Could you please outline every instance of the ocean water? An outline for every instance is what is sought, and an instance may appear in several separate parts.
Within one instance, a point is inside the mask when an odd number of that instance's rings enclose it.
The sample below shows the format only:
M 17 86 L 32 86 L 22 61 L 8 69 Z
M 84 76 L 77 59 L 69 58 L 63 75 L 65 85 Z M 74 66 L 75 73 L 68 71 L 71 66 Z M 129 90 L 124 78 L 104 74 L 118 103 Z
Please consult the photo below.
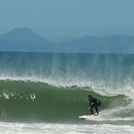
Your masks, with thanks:
M 134 55 L 104 54 L 84 54 L 40 53 L 11 53 L 1 52 L 0 55 L 0 133 L 20 134 L 24 133 L 33 134 L 47 133 L 52 134 L 56 133 L 83 134 L 93 133 L 96 134 L 118 134 L 122 133 L 129 134 L 134 134 L 134 86 Z M 80 120 L 77 116 L 91 114 L 88 110 L 88 101 L 87 96 L 90 94 L 101 100 L 102 104 L 99 108 L 100 114 L 91 120 Z

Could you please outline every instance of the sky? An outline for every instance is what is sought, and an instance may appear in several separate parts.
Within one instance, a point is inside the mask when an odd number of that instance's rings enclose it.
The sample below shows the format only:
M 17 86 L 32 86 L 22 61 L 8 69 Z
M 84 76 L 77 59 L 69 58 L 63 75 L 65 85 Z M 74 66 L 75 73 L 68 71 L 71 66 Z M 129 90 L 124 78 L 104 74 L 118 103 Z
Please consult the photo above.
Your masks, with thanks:
M 0 0 L 0 35 L 8 32 L 15 28 L 29 28 L 44 38 L 50 41 L 57 42 L 71 40 L 86 36 L 96 36 L 101 37 L 108 36 L 114 34 L 122 34 L 134 36 L 134 0 Z

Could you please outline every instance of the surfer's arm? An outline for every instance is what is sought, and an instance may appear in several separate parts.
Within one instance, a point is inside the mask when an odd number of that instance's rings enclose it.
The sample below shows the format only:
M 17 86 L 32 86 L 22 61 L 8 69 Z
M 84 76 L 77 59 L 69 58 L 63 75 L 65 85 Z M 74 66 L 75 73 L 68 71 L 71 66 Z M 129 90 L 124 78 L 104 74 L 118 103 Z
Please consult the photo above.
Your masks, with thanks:
M 88 107 L 89 111 L 91 107 L 91 106 L 90 104 Z

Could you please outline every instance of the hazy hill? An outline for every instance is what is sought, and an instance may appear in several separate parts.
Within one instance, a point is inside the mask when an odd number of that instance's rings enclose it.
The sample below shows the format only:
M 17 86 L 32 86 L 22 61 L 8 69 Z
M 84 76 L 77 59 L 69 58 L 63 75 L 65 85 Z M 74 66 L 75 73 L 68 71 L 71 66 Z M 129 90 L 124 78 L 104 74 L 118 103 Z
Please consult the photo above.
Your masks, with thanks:
M 87 36 L 76 40 L 59 43 L 53 43 L 47 40 L 35 33 L 31 30 L 27 28 L 22 28 L 20 29 L 15 29 L 7 33 L 0 36 L 0 51 L 9 51 L 36 52 L 62 52 L 71 53 L 69 52 L 78 53 L 134 53 L 134 37 L 125 35 L 115 35 L 109 36 L 102 38 L 97 37 L 93 36 Z
M 134 37 L 129 36 L 125 35 L 111 35 L 113 36 L 109 36 L 102 38 L 91 36 L 84 37 L 79 39 L 67 42 L 64 42 L 64 43 L 60 45 L 60 50 L 64 52 L 81 52 L 98 53 L 134 53 Z
M 47 52 L 52 51 L 52 45 L 53 47 L 52 43 L 46 40 L 37 34 L 35 33 L 31 30 L 27 28 L 23 28 L 21 29 L 15 29 L 7 33 L 0 36 L 0 51 L 25 51 L 29 52 L 30 51 L 35 52 L 33 51 L 38 52 L 42 52 L 46 51 Z

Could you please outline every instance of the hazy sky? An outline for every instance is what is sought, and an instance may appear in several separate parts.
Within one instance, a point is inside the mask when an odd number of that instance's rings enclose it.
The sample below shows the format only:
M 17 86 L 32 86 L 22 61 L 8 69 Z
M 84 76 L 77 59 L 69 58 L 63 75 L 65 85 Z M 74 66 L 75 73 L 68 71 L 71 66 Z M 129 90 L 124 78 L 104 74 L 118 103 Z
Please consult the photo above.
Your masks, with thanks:
M 78 38 L 83 36 L 92 35 L 102 37 L 107 35 L 116 34 L 125 34 L 134 36 L 134 0 L 0 0 L 0 35 L 9 31 L 15 28 L 20 28 L 27 27 L 31 29 L 46 39 L 53 41 L 60 41 Z

